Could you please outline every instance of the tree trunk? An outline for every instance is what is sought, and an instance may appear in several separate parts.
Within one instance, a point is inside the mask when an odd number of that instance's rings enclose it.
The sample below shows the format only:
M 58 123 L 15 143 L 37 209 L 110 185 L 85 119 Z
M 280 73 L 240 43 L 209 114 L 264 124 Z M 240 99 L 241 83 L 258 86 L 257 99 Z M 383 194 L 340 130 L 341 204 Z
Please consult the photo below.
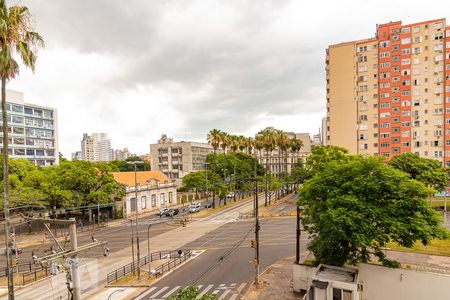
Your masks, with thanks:
M 8 286 L 8 290 L 9 300 L 14 299 L 14 289 L 13 278 L 12 259 L 10 250 L 12 245 L 11 246 L 9 227 L 10 227 L 9 202 L 9 179 L 8 150 L 9 146 L 8 131 L 7 112 L 6 107 L 6 78 L 2 77 L 1 105 L 2 109 L 3 143 L 3 171 L 4 193 L 4 219 L 5 217 L 4 229 L 5 241 L 7 257 L 7 270 Z
M 266 165 L 265 188 L 265 206 L 269 205 L 268 204 L 268 178 L 269 158 L 269 153 L 267 149 L 266 151 Z

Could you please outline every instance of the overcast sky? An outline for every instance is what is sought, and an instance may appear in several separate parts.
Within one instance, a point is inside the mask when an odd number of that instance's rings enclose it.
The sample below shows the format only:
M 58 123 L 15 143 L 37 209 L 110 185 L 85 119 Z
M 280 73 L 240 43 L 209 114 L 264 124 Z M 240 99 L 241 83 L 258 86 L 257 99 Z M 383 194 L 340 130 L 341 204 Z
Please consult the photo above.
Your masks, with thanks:
M 209 130 L 215 127 L 234 134 L 254 135 L 260 129 L 271 126 L 287 131 L 318 133 L 321 120 L 325 115 L 325 50 L 330 44 L 374 36 L 376 24 L 402 20 L 404 24 L 450 16 L 450 6 L 447 1 L 356 1 L 216 0 L 193 1 L 187 0 L 21 0 L 21 4 L 28 6 L 36 20 L 36 27 L 46 41 L 46 48 L 40 51 L 35 75 L 22 67 L 20 77 L 9 84 L 9 88 L 24 92 L 26 102 L 58 108 L 60 150 L 65 157 L 78 150 L 83 133 L 108 132 L 114 149 L 127 147 L 136 154 L 149 153 L 149 144 L 155 142 L 163 132 L 176 139 L 204 141 Z

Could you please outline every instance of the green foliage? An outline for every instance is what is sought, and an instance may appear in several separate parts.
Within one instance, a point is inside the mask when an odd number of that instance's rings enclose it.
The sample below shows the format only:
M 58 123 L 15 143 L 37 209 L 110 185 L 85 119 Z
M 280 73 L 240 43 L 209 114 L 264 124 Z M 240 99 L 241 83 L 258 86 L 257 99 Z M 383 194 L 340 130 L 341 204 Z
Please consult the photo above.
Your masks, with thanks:
M 410 153 L 403 153 L 405 154 L 396 155 L 389 161 L 389 165 L 410 175 L 412 178 L 422 182 L 427 186 L 429 186 L 439 191 L 443 190 L 447 187 L 449 178 L 448 174 L 446 169 L 442 167 L 441 163 L 437 160 L 419 157 L 420 156 Z
M 135 161 L 141 161 L 141 159 L 137 156 L 132 156 L 123 161 L 119 161 L 117 160 L 108 162 L 108 164 L 113 172 L 127 172 L 134 171 L 134 166 L 133 164 L 129 164 L 128 162 Z M 151 170 L 149 162 L 145 161 L 144 164 L 137 164 L 136 167 L 137 171 L 147 171 Z
M 441 220 L 425 199 L 430 190 L 422 183 L 411 178 L 406 174 L 390 166 L 383 163 L 381 159 L 374 157 L 353 156 L 334 152 L 334 160 L 326 153 L 315 159 L 314 177 L 306 181 L 300 191 L 300 197 L 299 204 L 304 206 L 304 216 L 302 221 L 305 228 L 312 236 L 312 241 L 309 248 L 314 254 L 318 262 L 335 265 L 342 265 L 346 263 L 367 262 L 372 254 L 376 257 L 385 265 L 394 266 L 395 264 L 386 259 L 382 248 L 391 240 L 405 247 L 412 247 L 415 241 L 419 240 L 425 245 L 429 243 L 431 239 L 436 238 L 442 239 L 448 237 L 448 233 L 446 229 L 440 226 Z
M 10 195 L 11 206 L 28 205 L 33 206 L 54 208 L 97 204 L 98 203 L 107 203 L 113 200 L 113 197 L 121 197 L 124 193 L 123 187 L 115 181 L 111 174 L 111 167 L 106 163 L 95 163 L 84 161 L 63 161 L 57 166 L 53 166 L 42 168 L 37 167 L 27 160 L 23 159 L 9 159 L 10 169 L 9 167 Z M 1 197 L 4 195 L 0 193 Z
M 172 296 L 169 297 L 168 300 L 195 300 L 200 293 L 198 288 L 195 286 L 190 286 L 180 290 L 176 295 Z M 208 294 L 208 293 L 197 299 L 204 300 L 216 300 L 218 299 L 217 295 L 213 294 Z
M 300 161 L 297 165 L 293 168 L 289 178 L 292 182 L 301 183 L 301 184 L 305 182 L 306 180 L 311 178 L 312 176 L 312 172 L 311 170 L 306 168 L 303 162 Z

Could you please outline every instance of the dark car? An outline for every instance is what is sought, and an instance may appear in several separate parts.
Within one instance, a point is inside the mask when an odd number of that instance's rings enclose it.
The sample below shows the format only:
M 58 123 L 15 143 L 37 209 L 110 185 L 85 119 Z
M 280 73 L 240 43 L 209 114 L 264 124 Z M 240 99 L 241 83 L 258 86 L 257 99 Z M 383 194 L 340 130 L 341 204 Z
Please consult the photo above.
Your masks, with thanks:
M 175 215 L 179 214 L 179 209 L 175 208 L 173 208 L 169 209 L 167 212 L 166 210 L 165 216 L 172 217 Z
M 205 202 L 205 208 L 211 208 L 212 206 L 212 201 L 207 201 L 209 202 Z

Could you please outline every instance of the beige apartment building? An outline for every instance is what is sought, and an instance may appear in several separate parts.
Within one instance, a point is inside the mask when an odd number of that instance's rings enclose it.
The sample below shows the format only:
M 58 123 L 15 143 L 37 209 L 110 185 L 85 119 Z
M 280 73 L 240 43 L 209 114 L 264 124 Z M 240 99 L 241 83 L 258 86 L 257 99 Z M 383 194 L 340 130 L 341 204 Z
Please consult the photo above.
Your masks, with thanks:
M 391 157 L 399 153 L 412 152 L 422 156 L 436 159 L 449 166 L 450 162 L 450 106 L 450 61 L 450 27 L 446 27 L 445 18 L 412 24 L 402 25 L 401 21 L 378 25 L 375 37 L 332 45 L 326 50 L 327 109 L 326 132 L 326 145 L 335 145 L 347 148 L 352 153 L 375 155 Z
M 151 170 L 160 171 L 170 179 L 181 185 L 181 179 L 187 174 L 205 169 L 206 156 L 213 152 L 213 148 L 207 143 L 202 143 L 186 141 L 174 142 L 172 138 L 168 138 L 164 133 L 156 144 L 150 144 L 151 166 Z

